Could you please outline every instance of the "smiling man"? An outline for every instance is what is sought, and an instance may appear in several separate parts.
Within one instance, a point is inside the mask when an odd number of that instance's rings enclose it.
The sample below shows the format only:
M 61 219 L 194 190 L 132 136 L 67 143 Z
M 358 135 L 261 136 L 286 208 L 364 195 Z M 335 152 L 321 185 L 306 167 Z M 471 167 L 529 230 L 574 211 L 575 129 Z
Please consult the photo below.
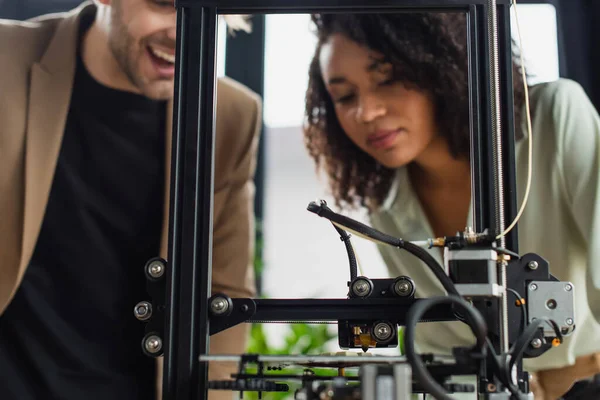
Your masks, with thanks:
M 148 400 L 160 393 L 160 364 L 142 354 L 140 345 L 145 327 L 133 317 L 133 305 L 146 298 L 143 267 L 148 259 L 167 252 L 169 174 L 176 31 L 176 13 L 171 0 L 95 0 L 67 13 L 44 16 L 27 22 L 0 21 L 0 225 L 0 397 L 4 400 L 62 399 L 67 400 Z M 213 271 L 213 289 L 237 297 L 254 295 L 253 271 L 251 267 L 253 243 L 253 176 L 262 104 L 253 92 L 226 77 L 217 83 Z M 243 353 L 247 331 L 240 326 L 211 338 L 211 352 Z M 228 369 L 215 367 L 210 372 L 212 378 L 228 378 Z

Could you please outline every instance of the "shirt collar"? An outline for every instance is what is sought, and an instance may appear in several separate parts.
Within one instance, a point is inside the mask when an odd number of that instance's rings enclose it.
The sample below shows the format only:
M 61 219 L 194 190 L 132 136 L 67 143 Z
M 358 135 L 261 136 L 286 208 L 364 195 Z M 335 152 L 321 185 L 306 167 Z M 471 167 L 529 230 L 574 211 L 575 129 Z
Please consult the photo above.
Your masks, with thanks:
M 409 234 L 415 232 L 419 232 L 424 229 L 427 231 L 431 230 L 420 203 L 412 187 L 408 173 L 407 167 L 399 167 L 396 171 L 391 187 L 384 201 L 378 211 L 378 213 L 383 215 L 392 216 L 398 227 L 403 234 Z
M 403 234 L 414 232 L 425 232 L 429 235 L 433 235 L 431 227 L 423 210 L 419 200 L 414 191 L 408 175 L 408 170 L 405 166 L 397 169 L 390 189 L 387 196 L 378 210 L 376 214 L 392 216 L 398 225 Z M 473 226 L 473 203 L 471 199 L 467 221 L 465 221 L 465 226 Z

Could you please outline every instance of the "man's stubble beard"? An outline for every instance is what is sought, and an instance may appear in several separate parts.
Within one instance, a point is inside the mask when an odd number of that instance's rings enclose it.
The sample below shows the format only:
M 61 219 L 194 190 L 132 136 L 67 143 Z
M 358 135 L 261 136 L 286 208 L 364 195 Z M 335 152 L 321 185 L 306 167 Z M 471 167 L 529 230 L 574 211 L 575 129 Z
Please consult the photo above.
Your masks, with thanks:
M 165 88 L 162 82 L 158 82 L 154 85 L 150 85 L 137 69 L 138 62 L 142 56 L 140 49 L 135 47 L 143 48 L 145 46 L 136 46 L 135 40 L 129 33 L 121 18 L 120 2 L 115 1 L 111 10 L 111 26 L 109 36 L 109 48 L 118 64 L 130 83 L 138 89 L 141 93 L 147 97 L 158 100 L 167 100 L 173 97 L 173 87 L 171 83 L 170 88 Z

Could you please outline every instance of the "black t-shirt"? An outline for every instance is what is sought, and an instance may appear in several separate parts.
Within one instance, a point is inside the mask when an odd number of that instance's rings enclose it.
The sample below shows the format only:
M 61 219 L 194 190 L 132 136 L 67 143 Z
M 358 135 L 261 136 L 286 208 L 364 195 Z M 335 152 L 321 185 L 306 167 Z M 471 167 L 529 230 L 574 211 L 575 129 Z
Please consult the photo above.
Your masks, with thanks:
M 24 279 L 13 300 L 0 318 L 0 392 L 3 400 L 59 399 L 64 400 L 151 400 L 155 393 L 155 361 L 143 355 L 141 348 L 144 325 L 133 317 L 133 309 L 136 302 L 147 299 L 143 269 L 145 262 L 158 254 L 163 211 L 165 102 L 154 101 L 142 96 L 105 87 L 93 80 L 79 56 L 74 87 L 63 141 L 44 219 L 38 241 Z

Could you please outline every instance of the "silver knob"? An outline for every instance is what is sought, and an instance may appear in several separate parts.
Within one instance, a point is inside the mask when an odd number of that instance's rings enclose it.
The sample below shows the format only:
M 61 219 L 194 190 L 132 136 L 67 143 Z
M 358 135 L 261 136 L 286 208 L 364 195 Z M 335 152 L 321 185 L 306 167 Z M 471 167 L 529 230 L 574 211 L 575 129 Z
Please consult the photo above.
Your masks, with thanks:
M 371 286 L 369 282 L 363 279 L 358 279 L 353 283 L 352 287 L 352 291 L 356 296 L 361 297 L 365 297 L 369 295 L 371 291 Z
M 529 269 L 534 270 L 536 270 L 539 266 L 538 262 L 536 261 L 532 261 L 528 263 L 528 265 Z
M 163 262 L 158 260 L 155 260 L 148 265 L 147 270 L 149 276 L 156 279 L 162 277 L 165 271 L 165 266 Z
M 226 298 L 220 297 L 216 297 L 211 301 L 210 306 L 211 312 L 216 315 L 221 315 L 225 313 L 229 310 L 229 303 Z
M 409 281 L 404 279 L 400 279 L 395 283 L 394 288 L 395 293 L 399 296 L 409 296 L 413 289 L 413 285 Z
M 565 286 L 565 290 L 567 291 L 571 291 L 572 289 L 572 285 L 570 284 L 566 284 Z
M 143 321 L 147 320 L 151 317 L 152 313 L 152 308 L 151 304 L 145 301 L 142 301 L 137 304 L 134 309 L 134 314 L 137 319 L 141 321 Z
M 151 354 L 155 354 L 160 352 L 162 348 L 162 342 L 161 338 L 155 335 L 152 335 L 147 338 L 146 339 L 144 345 L 146 351 Z
M 373 336 L 378 340 L 383 341 L 387 340 L 391 337 L 393 332 L 391 327 L 390 324 L 383 322 L 379 322 L 381 323 L 376 324 L 373 329 Z
M 536 338 L 531 341 L 531 346 L 536 349 L 540 348 L 542 346 L 542 342 L 541 339 L 537 338 Z

